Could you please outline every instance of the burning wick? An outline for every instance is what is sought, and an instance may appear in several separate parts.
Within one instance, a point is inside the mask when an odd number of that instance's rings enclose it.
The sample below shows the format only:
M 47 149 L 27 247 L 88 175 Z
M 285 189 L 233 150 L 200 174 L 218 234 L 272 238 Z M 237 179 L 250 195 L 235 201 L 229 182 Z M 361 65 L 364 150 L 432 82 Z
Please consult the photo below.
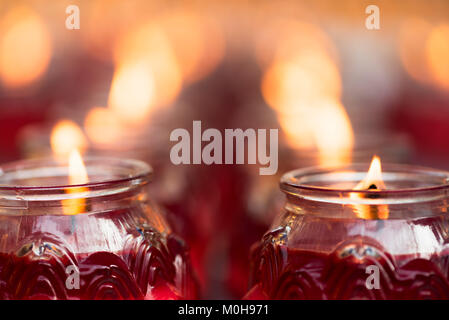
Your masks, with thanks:
M 386 189 L 385 185 L 382 179 L 382 175 L 381 162 L 379 156 L 374 156 L 372 160 L 366 177 L 355 186 L 354 190 L 379 190 Z
M 378 191 L 386 189 L 386 187 L 382 179 L 382 175 L 381 162 L 379 156 L 374 156 L 372 160 L 368 171 L 366 177 L 355 186 L 353 190 L 369 190 Z M 387 219 L 389 215 L 388 207 L 384 205 L 353 205 L 356 211 L 356 215 L 360 218 L 365 219 Z M 370 194 L 364 195 L 354 193 L 349 196 L 352 198 L 377 198 L 377 195 Z

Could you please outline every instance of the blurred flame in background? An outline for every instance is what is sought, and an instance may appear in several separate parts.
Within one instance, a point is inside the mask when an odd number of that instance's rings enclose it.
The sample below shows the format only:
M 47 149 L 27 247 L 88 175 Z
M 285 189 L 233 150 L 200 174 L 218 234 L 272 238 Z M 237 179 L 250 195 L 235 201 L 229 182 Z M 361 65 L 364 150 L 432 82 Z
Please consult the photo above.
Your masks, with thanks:
M 433 78 L 436 84 L 443 89 L 449 90 L 449 24 L 441 24 L 432 29 L 428 39 L 426 49 L 428 57 L 428 63 L 433 76 Z
M 172 47 L 164 31 L 155 22 L 141 24 L 127 32 L 123 36 L 118 39 L 115 51 L 116 72 L 115 73 L 109 101 L 109 105 L 117 110 L 127 109 L 127 113 L 131 113 L 129 108 L 136 108 L 132 104 L 133 98 L 129 97 L 127 102 L 120 98 L 128 94 L 127 90 L 137 81 L 143 79 L 147 85 L 145 87 L 141 85 L 132 92 L 139 95 L 139 103 L 145 103 L 146 108 L 153 106 L 164 106 L 173 102 L 177 97 L 182 87 L 182 76 L 180 68 Z M 116 80 L 121 72 L 128 72 L 128 78 Z M 152 93 L 151 97 L 147 96 L 149 89 Z M 138 67 L 143 67 L 143 70 L 137 72 Z M 125 83 L 129 81 L 132 83 Z
M 138 60 L 120 65 L 115 72 L 112 82 L 109 97 L 109 107 L 115 112 L 118 117 L 126 122 L 137 123 L 148 117 L 154 103 L 155 89 L 155 80 L 153 74 L 151 65 L 148 61 L 142 60 Z
M 54 155 L 60 159 L 68 159 L 71 152 L 75 149 L 79 150 L 83 153 L 87 147 L 87 140 L 83 132 L 79 126 L 74 122 L 70 120 L 60 120 L 53 128 L 50 138 L 51 147 Z
M 444 90 L 449 90 L 449 24 L 444 23 L 437 25 L 433 25 L 425 20 L 420 18 L 408 18 L 403 21 L 399 30 L 398 51 L 402 64 L 406 72 L 415 80 L 420 82 L 438 87 Z
M 263 66 L 272 58 L 265 71 L 261 88 L 263 96 L 268 104 L 276 111 L 280 125 L 286 135 L 289 144 L 293 147 L 299 149 L 306 149 L 317 148 L 320 155 L 320 163 L 324 165 L 347 163 L 351 158 L 351 152 L 354 142 L 353 130 L 348 116 L 341 102 L 341 79 L 330 41 L 324 32 L 314 25 L 293 21 L 277 24 L 273 33 L 279 37 L 278 43 L 272 43 L 275 39 L 264 38 L 262 42 L 256 44 L 256 55 Z M 270 44 L 276 49 L 272 52 L 268 49 Z
M 28 85 L 40 78 L 44 74 L 48 67 L 52 53 L 51 37 L 42 18 L 30 8 L 23 6 L 18 6 L 11 8 L 2 19 L 0 25 L 0 78 L 4 85 L 9 88 L 16 88 Z
M 431 25 L 423 19 L 417 18 L 408 18 L 402 22 L 399 29 L 398 52 L 403 66 L 407 73 L 415 80 L 426 83 L 431 81 L 431 77 L 429 69 L 427 65 L 425 47 L 423 44 L 425 44 L 431 30 Z
M 115 68 L 106 108 L 94 108 L 90 110 L 85 120 L 85 129 L 90 140 L 99 144 L 110 144 L 120 139 L 126 130 L 133 130 L 130 126 L 147 124 L 152 118 L 152 114 L 158 110 L 170 106 L 178 97 L 184 85 L 200 80 L 215 69 L 224 56 L 225 42 L 223 33 L 216 20 L 189 9 L 169 10 L 169 12 L 150 20 L 138 21 L 128 28 L 117 37 L 113 52 Z
M 170 13 L 161 19 L 161 23 L 173 48 L 177 61 L 182 73 L 183 79 L 186 83 L 197 81 L 203 78 L 213 71 L 223 58 L 225 50 L 225 41 L 223 32 L 218 22 L 211 17 L 188 8 L 184 8 Z
M 290 149 L 300 151 L 291 156 L 296 160 L 318 153 L 320 163 L 324 165 L 342 164 L 350 161 L 354 142 L 353 124 L 357 132 L 365 130 L 390 138 L 389 118 L 397 100 L 408 113 L 415 97 L 437 96 L 433 87 L 444 89 L 437 93 L 444 98 L 449 86 L 449 35 L 447 23 L 448 2 L 436 1 L 430 5 L 414 0 L 405 5 L 379 0 L 381 11 L 381 30 L 366 31 L 363 21 L 366 4 L 350 0 L 341 2 L 325 1 L 248 2 L 168 3 L 162 1 L 122 0 L 95 0 L 81 3 L 81 30 L 66 30 L 64 26 L 64 8 L 71 3 L 67 0 L 28 8 L 9 0 L 1 2 L 0 9 L 7 8 L 0 16 L 0 79 L 6 89 L 17 88 L 40 81 L 45 85 L 29 96 L 28 105 L 22 106 L 23 99 L 12 100 L 2 89 L 0 116 L 4 132 L 14 131 L 33 110 L 41 117 L 43 108 L 50 111 L 34 122 L 53 121 L 55 117 L 84 118 L 84 127 L 80 128 L 75 122 L 62 121 L 55 126 L 51 138 L 53 153 L 65 161 L 74 147 L 85 153 L 88 145 L 95 151 L 124 155 L 123 149 L 136 158 L 136 149 L 143 146 L 155 153 L 145 159 L 151 163 L 160 150 L 153 149 L 148 138 L 157 139 L 153 133 L 176 126 L 189 127 L 190 115 L 201 117 L 210 124 L 237 127 L 243 119 L 255 127 L 277 126 L 266 111 L 252 85 L 259 85 L 264 99 L 273 110 Z M 241 211 L 213 205 L 221 200 L 210 201 L 208 192 L 194 189 L 203 176 L 198 175 L 181 183 L 167 158 L 160 156 L 170 174 L 163 177 L 172 182 L 186 198 L 165 197 L 178 207 L 188 207 L 175 202 L 198 196 L 200 208 L 193 206 L 192 215 L 209 210 L 215 214 Z M 441 117 L 448 103 L 435 103 L 439 111 L 431 111 L 429 117 L 442 121 L 442 127 L 431 125 L 422 126 L 423 118 L 418 113 L 416 130 L 423 133 L 422 144 L 439 140 L 447 118 Z M 233 181 L 248 182 L 239 176 L 229 176 L 225 170 L 226 179 L 219 180 L 224 200 Z M 400 77 L 396 53 L 409 77 L 429 86 L 420 88 Z M 170 149 L 164 134 L 160 134 L 161 150 Z M 266 184 L 256 184 L 278 189 L 273 176 Z M 234 200 L 222 203 L 238 203 L 237 191 L 228 194 Z M 51 76 L 43 78 L 53 55 Z M 231 235 L 240 249 L 245 247 L 238 236 Z M 199 237 L 200 247 L 210 247 L 209 241 Z M 228 118 L 224 106 L 239 113 Z M 3 110 L 16 111 L 14 117 L 4 117 Z M 212 75 L 225 57 L 226 67 Z M 391 50 L 392 41 L 398 41 L 397 53 Z M 397 23 L 401 23 L 397 39 L 393 38 Z M 193 186 L 193 192 L 182 192 L 185 186 Z M 48 130 L 45 130 L 45 140 L 48 153 Z M 267 209 L 266 202 L 262 202 L 260 213 Z M 33 131 L 26 140 L 37 139 Z M 398 123 L 393 123 L 391 130 L 398 130 Z M 260 199 L 268 194 L 256 192 Z M 257 65 L 262 71 L 262 80 L 257 71 Z M 205 226 L 204 235 L 213 229 Z M 245 236 L 251 230 L 244 227 Z M 351 123 L 346 108 L 353 118 Z M 437 164 L 447 166 L 447 161 Z M 232 275 L 235 282 L 241 281 Z

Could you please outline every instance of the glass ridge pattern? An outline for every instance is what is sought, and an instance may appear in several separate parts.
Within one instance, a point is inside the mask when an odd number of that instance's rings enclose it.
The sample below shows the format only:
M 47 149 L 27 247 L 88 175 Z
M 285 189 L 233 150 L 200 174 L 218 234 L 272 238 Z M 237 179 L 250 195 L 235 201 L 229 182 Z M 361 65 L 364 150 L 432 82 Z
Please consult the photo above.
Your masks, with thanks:
M 63 240 L 49 234 L 34 234 L 15 252 L 7 254 L 0 254 L 0 299 L 177 299 L 195 297 L 195 292 L 191 290 L 194 284 L 194 279 L 190 278 L 189 262 L 183 242 L 173 235 L 163 236 L 151 228 L 143 229 L 136 228 L 136 232 L 128 235 L 122 251 L 117 253 L 103 251 L 99 251 L 83 255 L 75 254 L 65 245 Z M 79 289 L 67 289 L 66 282 L 68 275 L 66 271 L 68 266 L 74 266 L 79 274 L 80 284 Z
M 429 258 L 416 258 L 411 255 L 393 256 L 386 251 L 372 238 L 359 236 L 343 241 L 330 253 L 322 253 L 297 249 L 291 249 L 283 242 L 278 240 L 279 234 L 286 230 L 279 230 L 266 234 L 261 244 L 254 248 L 252 255 L 253 264 L 252 277 L 252 289 L 245 298 L 252 299 L 393 299 L 449 299 L 449 255 L 433 255 Z M 377 266 L 379 269 L 380 289 L 368 289 L 366 285 L 367 274 L 365 269 L 371 265 Z

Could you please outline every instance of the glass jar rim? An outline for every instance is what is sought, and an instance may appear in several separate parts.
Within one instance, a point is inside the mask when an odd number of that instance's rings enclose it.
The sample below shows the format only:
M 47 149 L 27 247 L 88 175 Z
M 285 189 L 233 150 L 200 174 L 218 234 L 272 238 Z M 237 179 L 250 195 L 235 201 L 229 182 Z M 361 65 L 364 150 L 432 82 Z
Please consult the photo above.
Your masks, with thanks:
M 3 183 L 3 179 L 9 174 L 11 178 L 18 177 L 25 178 L 27 173 L 31 175 L 27 178 L 50 178 L 44 174 L 57 171 L 63 176 L 64 170 L 68 168 L 68 161 L 51 158 L 30 159 L 11 162 L 0 165 L 0 195 L 4 192 L 18 191 L 29 192 L 41 192 L 47 190 L 65 190 L 86 188 L 90 189 L 107 188 L 139 180 L 139 184 L 148 183 L 153 172 L 151 166 L 144 162 L 139 160 L 96 156 L 88 156 L 82 158 L 88 172 L 90 167 L 95 163 L 96 165 L 107 164 L 117 169 L 121 169 L 125 172 L 119 176 L 113 176 L 95 180 L 90 180 L 86 183 L 78 184 L 59 183 L 55 184 L 41 184 L 37 185 L 29 184 L 23 184 Z M 39 170 L 44 175 L 38 176 L 33 176 L 33 171 L 36 175 Z M 66 175 L 68 177 L 68 170 Z
M 434 178 L 442 183 L 417 187 L 405 187 L 381 190 L 354 190 L 353 188 L 331 187 L 308 184 L 304 183 L 305 178 L 313 176 L 323 175 L 338 172 L 348 174 L 356 174 L 363 177 L 356 182 L 362 180 L 369 168 L 369 163 L 353 163 L 353 164 L 334 166 L 316 166 L 303 168 L 290 171 L 281 176 L 280 185 L 282 191 L 290 194 L 294 194 L 303 191 L 325 193 L 357 194 L 372 195 L 381 195 L 383 194 L 396 195 L 434 191 L 449 189 L 449 171 L 434 169 L 426 167 L 403 164 L 398 164 L 382 163 L 382 176 L 384 177 L 390 174 L 403 174 L 407 173 L 418 176 L 425 176 L 429 178 Z

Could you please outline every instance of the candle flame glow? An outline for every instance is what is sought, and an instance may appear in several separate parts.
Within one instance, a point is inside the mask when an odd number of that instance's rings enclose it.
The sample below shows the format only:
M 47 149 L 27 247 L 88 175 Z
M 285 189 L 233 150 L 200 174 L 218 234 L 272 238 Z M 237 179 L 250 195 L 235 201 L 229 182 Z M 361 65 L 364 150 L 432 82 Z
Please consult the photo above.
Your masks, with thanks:
M 74 149 L 70 154 L 69 163 L 69 185 L 77 185 L 84 184 L 88 182 L 88 176 L 87 171 L 81 156 L 78 150 Z M 84 198 L 75 198 L 71 199 L 67 199 L 63 200 L 63 211 L 65 215 L 73 215 L 81 213 L 85 211 L 86 204 Z M 87 187 L 71 187 L 66 190 L 66 194 L 76 194 L 89 191 Z
M 52 48 L 51 37 L 43 19 L 30 8 L 23 6 L 17 6 L 9 11 L 1 20 L 0 49 L 0 79 L 5 86 L 9 88 L 19 88 L 31 84 L 41 77 L 47 70 L 52 54 Z
M 434 82 L 442 89 L 449 90 L 449 62 L 447 58 L 449 51 L 449 24 L 443 24 L 434 28 L 431 32 L 427 40 L 426 49 L 428 57 L 428 62 L 433 78 Z
M 79 152 L 76 148 L 70 153 L 69 164 L 69 183 L 72 185 L 84 184 L 88 182 L 88 176 L 86 168 Z
M 367 190 L 378 191 L 386 189 L 382 176 L 381 159 L 377 156 L 373 156 L 369 169 L 365 178 L 358 183 L 353 190 Z M 358 217 L 364 219 L 388 219 L 389 213 L 388 206 L 384 205 L 367 205 L 354 205 L 355 212 Z M 371 197 L 368 195 L 363 195 L 355 193 L 350 195 L 350 198 L 355 199 L 360 199 L 366 197 Z
M 154 95 L 155 89 L 154 76 L 150 65 L 145 61 L 135 61 L 132 63 L 125 64 L 117 68 L 115 72 L 111 87 L 109 98 L 109 105 L 119 117 L 125 121 L 136 123 L 147 117 L 151 110 L 154 103 Z
M 369 169 L 365 178 L 357 184 L 357 186 L 353 189 L 358 190 L 365 190 L 372 189 L 374 189 L 369 187 L 374 186 L 376 187 L 374 188 L 378 190 L 382 189 L 385 189 L 385 185 L 382 179 L 382 176 L 381 161 L 379 157 L 375 155 L 372 159 Z
M 331 40 L 327 36 L 318 26 L 297 21 L 288 20 L 276 23 L 273 30 L 268 30 L 271 36 L 258 43 L 256 53 L 261 64 L 265 69 L 261 85 L 261 92 L 268 105 L 273 108 L 277 115 L 280 126 L 287 139 L 287 143 L 294 149 L 314 149 L 318 151 L 319 163 L 326 166 L 344 164 L 351 160 L 354 137 L 352 126 L 349 117 L 341 100 L 342 81 Z
M 172 46 L 163 28 L 154 22 L 140 24 L 123 34 L 117 41 L 114 51 L 116 69 L 112 83 L 108 103 L 110 107 L 122 117 L 123 121 L 134 122 L 142 122 L 142 117 L 148 117 L 157 108 L 170 105 L 176 99 L 182 88 L 182 74 Z

